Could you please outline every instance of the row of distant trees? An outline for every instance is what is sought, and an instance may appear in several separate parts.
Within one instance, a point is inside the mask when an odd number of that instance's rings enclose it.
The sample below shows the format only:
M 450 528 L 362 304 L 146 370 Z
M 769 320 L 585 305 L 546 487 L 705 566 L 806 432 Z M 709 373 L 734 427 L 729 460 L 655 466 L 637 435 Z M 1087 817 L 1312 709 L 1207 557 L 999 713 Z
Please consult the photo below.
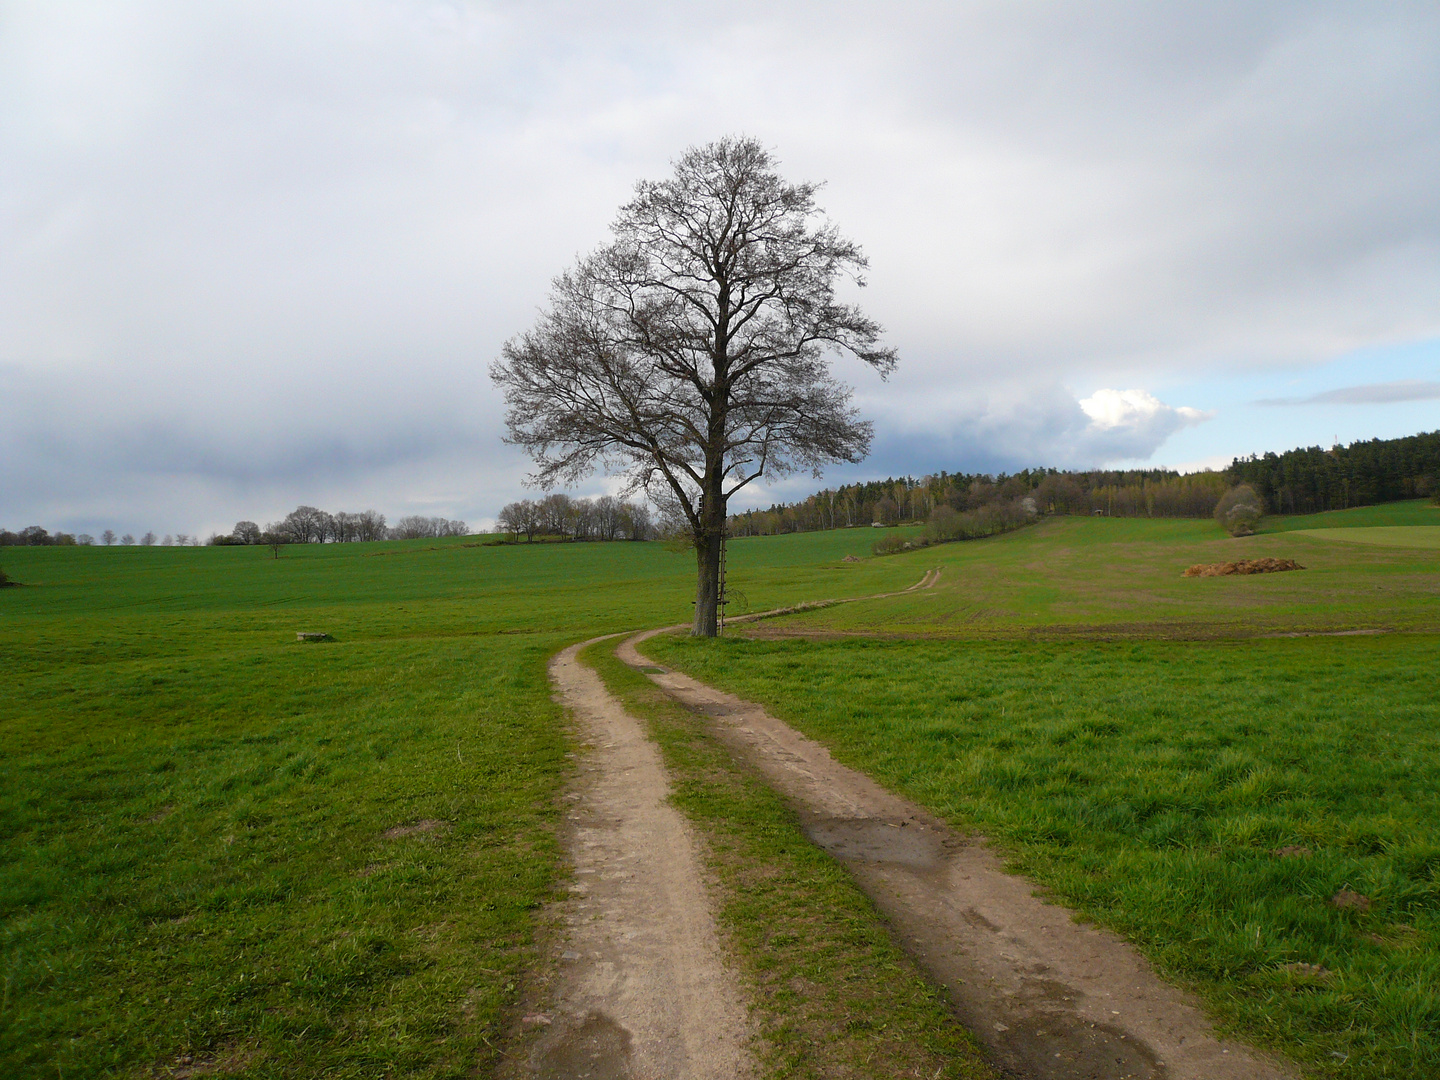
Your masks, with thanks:
M 729 519 L 731 536 L 766 535 L 872 524 L 889 525 L 930 522 L 941 509 L 968 516 L 987 508 L 1011 507 L 1028 498 L 1039 513 L 1086 514 L 1133 517 L 1209 517 L 1230 484 L 1224 474 L 1209 472 L 1185 475 L 1170 470 L 1084 471 L 1035 469 L 1000 475 L 939 472 L 919 478 L 903 477 L 848 485 L 820 492 L 802 501 L 733 515 Z M 1012 510 L 965 519 L 969 521 L 1010 520 Z
M 740 536 L 812 531 L 846 526 L 929 522 L 942 506 L 966 515 L 987 507 L 1008 506 L 1021 499 L 1032 498 L 1039 513 L 1094 514 L 1128 517 L 1205 518 L 1214 516 L 1225 492 L 1244 484 L 1254 492 L 1254 502 L 1265 513 L 1300 514 L 1440 495 L 1440 435 L 1439 431 L 1390 440 L 1370 440 L 1324 449 L 1313 447 L 1236 459 L 1226 470 L 1183 475 L 1171 470 L 1025 470 L 1012 474 L 937 474 L 847 485 L 819 492 L 801 501 L 729 516 L 730 534 Z
M 160 537 L 149 531 L 138 539 L 132 534 L 119 535 L 107 528 L 99 537 L 98 544 L 132 546 L 270 545 L 274 546 L 303 543 L 349 542 L 446 537 L 470 535 L 465 521 L 416 515 L 404 516 L 389 526 L 385 515 L 374 510 L 330 513 L 311 506 L 300 506 L 279 521 L 270 523 L 263 528 L 253 521 L 239 521 L 230 534 L 214 534 L 204 541 L 198 536 L 181 533 Z M 95 545 L 97 539 L 89 534 L 52 533 L 40 526 L 28 526 L 17 533 L 0 529 L 0 546 Z
M 331 513 L 303 504 L 277 522 L 271 522 L 262 529 L 256 522 L 245 520 L 238 522 L 230 534 L 213 536 L 209 543 L 221 545 L 267 545 L 361 542 L 449 537 L 469 535 L 469 528 L 463 520 L 413 515 L 403 517 L 388 526 L 386 516 L 374 510 Z
M 573 498 L 563 493 L 553 493 L 539 500 L 525 499 L 505 505 L 498 516 L 495 531 L 532 541 L 537 537 L 559 537 L 576 540 L 648 540 L 657 536 L 657 529 L 648 506 L 642 503 L 630 503 L 608 495 L 597 498 Z
M 36 525 L 23 528 L 18 533 L 0 529 L 0 546 L 92 546 L 98 542 L 94 536 L 84 533 L 73 534 L 64 532 L 51 533 L 41 526 Z M 199 545 L 199 539 L 185 534 L 165 535 L 162 539 L 152 532 L 147 532 L 137 540 L 133 534 L 117 535 L 113 530 L 107 529 L 99 537 L 99 543 L 108 546 L 119 544 L 127 546 L 154 546 L 184 546 Z

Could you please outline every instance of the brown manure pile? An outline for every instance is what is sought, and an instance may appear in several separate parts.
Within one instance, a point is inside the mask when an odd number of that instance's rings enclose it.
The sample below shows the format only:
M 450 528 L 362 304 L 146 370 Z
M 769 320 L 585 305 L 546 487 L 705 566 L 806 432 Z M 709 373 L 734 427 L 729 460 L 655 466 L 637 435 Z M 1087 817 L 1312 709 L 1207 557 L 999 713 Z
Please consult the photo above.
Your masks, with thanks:
M 1184 571 L 1183 577 L 1205 577 L 1270 573 L 1306 569 L 1294 560 L 1264 557 L 1259 559 L 1211 564 L 1194 564 Z

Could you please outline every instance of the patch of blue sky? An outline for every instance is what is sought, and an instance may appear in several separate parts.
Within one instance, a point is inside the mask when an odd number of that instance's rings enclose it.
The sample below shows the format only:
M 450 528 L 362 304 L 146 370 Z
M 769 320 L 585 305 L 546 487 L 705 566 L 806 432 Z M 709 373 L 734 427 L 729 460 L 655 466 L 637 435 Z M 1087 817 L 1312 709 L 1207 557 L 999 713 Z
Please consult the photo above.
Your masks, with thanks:
M 1222 467 L 1234 457 L 1309 446 L 1328 446 L 1378 438 L 1395 438 L 1440 428 L 1440 338 L 1387 346 L 1367 347 L 1312 366 L 1199 377 L 1192 380 L 1171 380 L 1149 389 L 1167 403 L 1194 407 L 1214 414 L 1209 420 L 1175 433 L 1143 464 L 1177 467 Z

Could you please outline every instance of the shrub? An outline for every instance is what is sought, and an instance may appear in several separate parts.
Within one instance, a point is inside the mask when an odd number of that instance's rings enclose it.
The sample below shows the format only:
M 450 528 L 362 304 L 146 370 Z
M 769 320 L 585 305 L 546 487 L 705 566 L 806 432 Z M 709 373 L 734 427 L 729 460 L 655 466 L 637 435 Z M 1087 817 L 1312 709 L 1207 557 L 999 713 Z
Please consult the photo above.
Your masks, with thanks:
M 1233 536 L 1245 536 L 1255 532 L 1255 526 L 1263 515 L 1263 502 L 1250 485 L 1242 484 L 1230 488 L 1221 498 L 1217 504 L 1214 515 L 1217 522 Z
M 901 534 L 895 533 L 889 533 L 876 542 L 871 548 L 874 555 L 886 555 L 914 549 L 919 547 L 928 546 L 929 540 L 923 537 L 917 538 L 908 538 Z

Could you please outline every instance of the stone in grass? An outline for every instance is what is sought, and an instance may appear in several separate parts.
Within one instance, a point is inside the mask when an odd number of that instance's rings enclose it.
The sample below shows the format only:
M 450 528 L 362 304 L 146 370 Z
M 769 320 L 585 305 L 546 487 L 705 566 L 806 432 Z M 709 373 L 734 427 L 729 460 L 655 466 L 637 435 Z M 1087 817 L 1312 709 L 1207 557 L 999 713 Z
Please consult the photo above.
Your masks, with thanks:
M 307 642 L 334 641 L 333 637 L 325 632 L 297 632 L 297 641 Z

